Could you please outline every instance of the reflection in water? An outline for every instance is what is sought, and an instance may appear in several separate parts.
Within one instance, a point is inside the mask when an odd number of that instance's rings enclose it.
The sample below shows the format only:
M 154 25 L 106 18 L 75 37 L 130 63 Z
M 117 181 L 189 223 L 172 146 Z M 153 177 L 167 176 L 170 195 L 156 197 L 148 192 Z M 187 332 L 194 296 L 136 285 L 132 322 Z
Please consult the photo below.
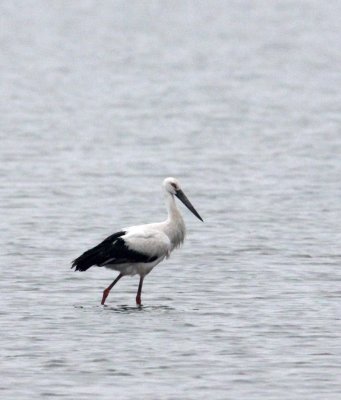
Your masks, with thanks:
M 160 313 L 170 311 L 175 311 L 174 308 L 166 305 L 162 305 L 144 306 L 145 305 L 137 306 L 133 306 L 122 304 L 123 305 L 112 306 L 106 305 L 102 306 L 91 306 L 75 305 L 74 307 L 77 309 L 81 309 L 86 311 L 97 312 L 95 311 L 103 312 L 126 313 L 126 314 L 130 313 L 145 312 L 153 312 Z

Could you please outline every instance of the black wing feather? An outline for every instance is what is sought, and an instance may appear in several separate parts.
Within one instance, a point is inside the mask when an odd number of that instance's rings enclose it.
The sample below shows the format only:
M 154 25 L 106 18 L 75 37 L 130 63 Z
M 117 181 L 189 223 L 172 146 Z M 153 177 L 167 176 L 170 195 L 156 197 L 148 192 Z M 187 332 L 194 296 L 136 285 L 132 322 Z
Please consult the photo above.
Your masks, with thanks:
M 149 262 L 153 261 L 158 257 L 154 256 L 153 257 L 130 249 L 126 246 L 124 239 L 120 237 L 126 234 L 125 230 L 119 232 L 115 233 L 107 238 L 98 245 L 91 249 L 85 252 L 79 257 L 74 260 L 71 268 L 75 268 L 76 271 L 85 271 L 94 265 L 100 266 L 135 262 Z

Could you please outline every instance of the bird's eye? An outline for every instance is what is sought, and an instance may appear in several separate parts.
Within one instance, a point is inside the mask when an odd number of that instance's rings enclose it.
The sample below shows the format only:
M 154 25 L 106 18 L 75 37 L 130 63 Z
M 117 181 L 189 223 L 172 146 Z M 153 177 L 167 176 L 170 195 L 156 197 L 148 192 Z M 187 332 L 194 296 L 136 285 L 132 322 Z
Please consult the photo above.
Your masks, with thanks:
M 177 187 L 175 183 L 171 183 L 172 187 L 177 190 Z

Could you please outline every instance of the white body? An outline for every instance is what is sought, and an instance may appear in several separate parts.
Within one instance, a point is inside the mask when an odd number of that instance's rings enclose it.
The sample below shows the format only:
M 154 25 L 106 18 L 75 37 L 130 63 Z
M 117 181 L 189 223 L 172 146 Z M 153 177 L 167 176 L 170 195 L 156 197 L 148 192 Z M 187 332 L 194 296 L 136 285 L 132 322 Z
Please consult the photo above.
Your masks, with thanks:
M 158 258 L 151 262 L 116 264 L 106 264 L 105 267 L 110 269 L 119 271 L 123 275 L 130 275 L 132 276 L 137 274 L 143 277 L 147 275 L 155 266 L 165 259 L 169 257 L 171 252 L 182 244 L 185 238 L 186 231 L 184 221 L 176 205 L 172 186 L 168 177 L 163 183 L 166 199 L 168 213 L 168 217 L 164 222 L 133 226 L 123 229 L 126 233 L 122 238 L 129 249 Z M 173 185 L 178 183 L 173 177 L 172 179 Z

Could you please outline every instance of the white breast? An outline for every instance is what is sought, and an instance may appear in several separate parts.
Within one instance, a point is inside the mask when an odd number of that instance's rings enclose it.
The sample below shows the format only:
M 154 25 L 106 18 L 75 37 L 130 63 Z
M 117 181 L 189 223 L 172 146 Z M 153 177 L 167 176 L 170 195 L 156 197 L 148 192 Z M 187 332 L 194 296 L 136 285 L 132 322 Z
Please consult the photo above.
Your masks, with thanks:
M 147 225 L 131 227 L 126 230 L 127 232 L 124 238 L 126 245 L 131 249 L 144 254 L 150 255 L 152 257 L 168 257 L 172 248 L 171 242 L 169 238 L 162 229 L 157 229 L 159 224 L 150 224 Z

